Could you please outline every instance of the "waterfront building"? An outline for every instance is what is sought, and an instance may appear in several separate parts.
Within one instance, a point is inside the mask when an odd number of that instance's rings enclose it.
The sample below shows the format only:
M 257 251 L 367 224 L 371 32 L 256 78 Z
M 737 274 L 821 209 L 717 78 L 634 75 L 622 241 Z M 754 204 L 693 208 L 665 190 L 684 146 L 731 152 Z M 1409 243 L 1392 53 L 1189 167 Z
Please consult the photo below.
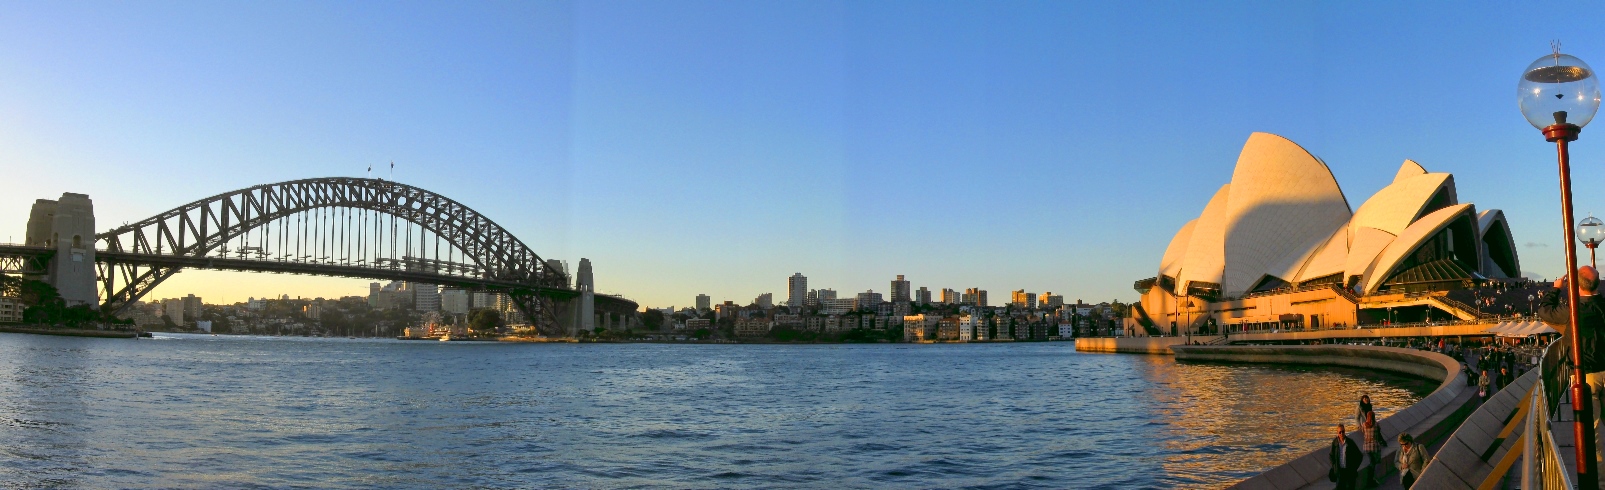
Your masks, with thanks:
M 980 315 L 968 314 L 964 314 L 959 317 L 959 340 L 967 342 L 984 340 L 984 331 L 982 335 L 978 336 L 975 328 L 977 319 Z
M 698 311 L 709 311 L 711 308 L 711 298 L 705 294 L 698 294 L 695 299 L 695 303 Z
M 803 316 L 799 314 L 786 314 L 783 313 L 774 315 L 774 326 L 778 328 L 801 329 L 804 325 Z
M 807 282 L 807 278 L 799 272 L 793 274 L 788 280 L 788 295 L 786 305 L 794 309 L 804 306 L 807 304 L 806 298 L 808 294 Z
M 832 314 L 825 317 L 824 331 L 830 333 L 839 332 L 845 330 L 842 325 L 843 316 L 836 314 Z
M 955 316 L 945 316 L 938 320 L 937 332 L 936 339 L 943 341 L 956 341 L 961 340 L 960 325 L 960 318 Z
M 321 320 L 322 306 L 316 303 L 311 304 L 303 305 L 301 311 L 304 318 L 314 320 Z
M 1169 332 L 1171 324 L 1185 332 L 1216 324 L 1230 330 L 1330 328 L 1382 323 L 1475 318 L 1479 314 L 1451 295 L 1490 280 L 1521 277 L 1516 247 L 1503 213 L 1496 209 L 1481 210 L 1459 199 L 1452 174 L 1429 172 L 1415 161 L 1405 160 L 1390 183 L 1353 210 L 1325 163 L 1284 137 L 1255 132 L 1244 145 L 1229 182 L 1218 189 L 1197 218 L 1182 225 L 1166 247 L 1154 276 L 1133 284 L 1142 297 L 1133 307 L 1127 328 L 1152 334 Z
M 710 319 L 696 318 L 692 318 L 685 321 L 685 329 L 694 332 L 697 330 L 706 329 L 711 329 L 712 323 Z
M 929 315 L 921 314 L 919 315 L 907 315 L 903 317 L 903 322 L 904 340 L 907 342 L 918 342 L 933 339 L 935 335 L 935 330 L 940 319 L 938 315 Z
M 872 308 L 884 302 L 880 293 L 876 293 L 871 290 L 857 294 L 857 299 L 859 307 L 866 308 Z M 907 303 L 906 297 L 902 302 Z
M 759 317 L 751 318 L 737 318 L 734 323 L 734 331 L 737 336 L 744 337 L 759 337 L 767 335 L 771 327 L 771 323 L 767 318 Z
M 910 282 L 904 279 L 904 275 L 897 275 L 895 280 L 891 281 L 890 294 L 890 301 L 895 302 L 911 302 L 910 289 Z
M 22 323 L 24 306 L 19 299 L 8 297 L 0 297 L 0 323 Z
M 1074 325 L 1071 323 L 1058 323 L 1057 336 L 1062 339 L 1071 339 L 1074 335 Z

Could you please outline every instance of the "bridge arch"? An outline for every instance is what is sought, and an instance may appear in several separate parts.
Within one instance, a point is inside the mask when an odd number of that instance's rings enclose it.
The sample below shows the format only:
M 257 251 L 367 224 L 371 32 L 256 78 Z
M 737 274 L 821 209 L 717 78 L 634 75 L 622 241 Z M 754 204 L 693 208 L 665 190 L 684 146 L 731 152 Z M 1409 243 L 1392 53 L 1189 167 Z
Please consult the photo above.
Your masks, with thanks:
M 380 179 L 335 177 L 298 180 L 254 186 L 199 199 L 135 223 L 127 224 L 94 237 L 104 245 L 95 258 L 100 263 L 104 310 L 118 312 L 185 267 L 217 268 L 408 280 L 509 293 L 517 307 L 546 332 L 556 326 L 556 312 L 551 299 L 573 297 L 567 273 L 555 264 L 546 261 L 510 232 L 484 215 L 452 199 L 418 187 Z M 267 236 L 278 222 L 281 241 L 293 231 L 283 229 L 285 224 L 317 212 L 343 216 L 344 225 L 318 214 L 318 225 L 338 235 L 344 247 L 347 235 L 360 236 L 368 228 L 351 229 L 352 212 L 388 217 L 420 228 L 420 243 L 430 236 L 437 238 L 436 259 L 419 256 L 383 256 L 383 251 L 364 252 L 353 265 L 348 256 L 338 263 L 326 257 L 303 256 L 292 258 L 280 254 L 276 259 L 244 260 L 250 248 L 262 259 L 268 256 Z M 440 242 L 461 255 L 463 261 L 438 259 Z M 264 246 L 253 247 L 243 240 L 256 231 Z M 227 258 L 230 243 L 242 244 L 234 250 L 240 260 Z M 398 237 L 393 234 L 375 240 L 389 239 L 393 250 Z

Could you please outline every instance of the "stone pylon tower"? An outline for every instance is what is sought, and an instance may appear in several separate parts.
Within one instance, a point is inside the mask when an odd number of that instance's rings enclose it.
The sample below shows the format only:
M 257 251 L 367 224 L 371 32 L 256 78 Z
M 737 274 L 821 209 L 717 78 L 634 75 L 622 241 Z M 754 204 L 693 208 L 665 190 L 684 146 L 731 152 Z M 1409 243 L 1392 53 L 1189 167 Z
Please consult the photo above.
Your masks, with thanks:
M 99 305 L 95 259 L 95 221 L 92 202 L 86 194 L 64 193 L 58 201 L 39 199 L 33 205 L 27 226 L 26 245 L 51 247 L 56 252 L 48 267 L 44 281 L 55 286 L 67 306 L 86 305 L 94 307 Z
M 579 311 L 580 321 L 578 327 L 588 332 L 593 331 L 596 326 L 596 318 L 594 304 L 594 282 L 591 263 L 587 258 L 581 258 L 577 271 L 575 287 L 580 293 L 580 304 Z

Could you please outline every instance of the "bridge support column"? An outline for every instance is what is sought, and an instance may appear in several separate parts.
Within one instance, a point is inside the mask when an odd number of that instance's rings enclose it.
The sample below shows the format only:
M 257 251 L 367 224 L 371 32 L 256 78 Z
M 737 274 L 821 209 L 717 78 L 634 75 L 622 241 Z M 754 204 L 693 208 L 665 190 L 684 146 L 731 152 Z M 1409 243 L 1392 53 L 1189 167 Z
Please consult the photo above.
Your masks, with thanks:
M 32 246 L 49 246 L 56 252 L 50 261 L 44 281 L 55 287 L 67 306 L 87 305 L 93 307 L 100 304 L 95 257 L 96 228 L 92 202 L 86 194 L 64 193 L 58 201 L 38 199 L 33 206 L 27 226 L 26 244 Z

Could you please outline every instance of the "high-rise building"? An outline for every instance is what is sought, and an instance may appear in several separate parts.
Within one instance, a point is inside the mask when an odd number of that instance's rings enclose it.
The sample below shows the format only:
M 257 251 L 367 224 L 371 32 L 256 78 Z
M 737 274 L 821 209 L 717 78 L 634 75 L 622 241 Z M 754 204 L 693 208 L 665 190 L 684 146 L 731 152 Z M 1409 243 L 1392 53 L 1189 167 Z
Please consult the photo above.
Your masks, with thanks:
M 1064 300 L 1062 295 L 1056 295 L 1051 292 L 1045 292 L 1038 296 L 1039 305 L 1044 308 L 1055 309 L 1063 306 Z
M 940 295 L 940 299 L 943 304 L 956 305 L 963 303 L 963 301 L 957 291 L 949 288 L 942 288 Z
M 438 286 L 433 284 L 419 284 L 415 283 L 410 285 L 413 291 L 413 306 L 415 311 L 430 312 L 439 310 L 441 306 L 441 300 Z
M 183 300 L 183 308 L 185 317 L 194 319 L 199 318 L 201 311 L 202 303 L 202 299 L 192 294 L 188 294 Z
M 710 297 L 705 294 L 698 294 L 695 300 L 696 308 L 700 311 L 705 312 L 711 310 L 712 306 Z
M 832 289 L 822 289 L 818 291 L 818 298 L 822 301 L 824 300 L 837 299 L 837 292 Z
M 859 308 L 858 301 L 852 298 L 842 299 L 834 299 L 822 300 L 820 313 L 826 315 L 838 315 L 857 310 Z
M 916 291 L 915 300 L 918 304 L 925 305 L 929 305 L 931 302 L 932 296 L 931 292 L 927 288 L 923 286 Z
M 869 290 L 865 292 L 857 294 L 857 303 L 860 308 L 872 308 L 884 302 L 882 295 Z
M 371 282 L 369 285 L 368 304 L 370 308 L 379 309 L 379 299 L 381 288 L 380 282 Z
M 469 304 L 470 296 L 468 292 L 462 289 L 448 288 L 443 288 L 440 293 L 440 308 L 442 312 L 458 315 L 462 315 L 467 314 L 470 310 Z
M 162 305 L 163 315 L 168 316 L 174 324 L 183 326 L 185 323 L 184 305 L 182 299 L 175 298 L 173 299 L 167 299 L 162 301 Z
M 1022 289 L 1013 291 L 1011 295 L 1011 303 L 1023 308 L 1038 308 L 1038 296 L 1034 293 L 1029 293 Z
M 819 299 L 818 291 L 810 290 L 807 294 L 804 300 L 804 307 L 815 307 L 820 305 L 821 303 Z
M 773 308 L 773 293 L 763 293 L 754 299 L 754 303 L 760 308 L 766 310 Z
M 806 305 L 806 297 L 808 292 L 807 283 L 807 278 L 799 272 L 793 274 L 788 280 L 788 295 L 786 305 L 795 308 Z
M 910 282 L 905 279 L 904 275 L 897 275 L 895 280 L 891 281 L 890 294 L 890 300 L 894 302 L 911 302 Z
M 976 289 L 976 306 L 983 307 L 989 307 L 988 295 L 986 290 L 982 290 Z

